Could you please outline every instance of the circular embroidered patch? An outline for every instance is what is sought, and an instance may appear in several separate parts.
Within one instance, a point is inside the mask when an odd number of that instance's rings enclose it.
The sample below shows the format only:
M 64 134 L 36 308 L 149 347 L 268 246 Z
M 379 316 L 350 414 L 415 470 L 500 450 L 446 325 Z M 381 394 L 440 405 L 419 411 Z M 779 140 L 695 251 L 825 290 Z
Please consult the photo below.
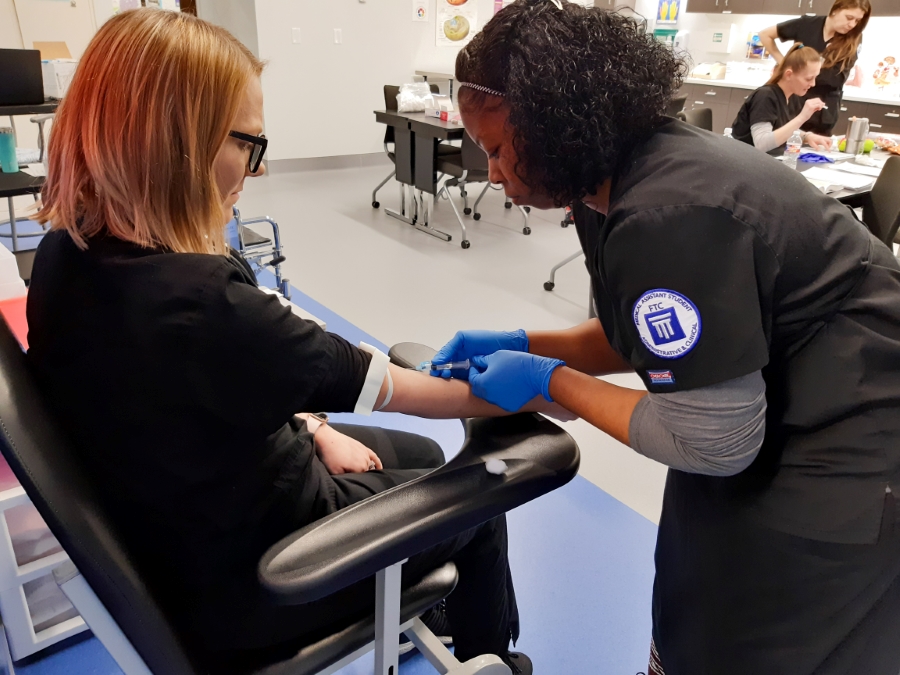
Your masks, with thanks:
M 701 317 L 695 305 L 686 297 L 674 291 L 665 289 L 655 289 L 646 292 L 636 302 L 633 309 L 633 318 L 643 344 L 655 355 L 665 359 L 677 359 L 683 357 L 695 347 L 700 337 L 702 329 Z

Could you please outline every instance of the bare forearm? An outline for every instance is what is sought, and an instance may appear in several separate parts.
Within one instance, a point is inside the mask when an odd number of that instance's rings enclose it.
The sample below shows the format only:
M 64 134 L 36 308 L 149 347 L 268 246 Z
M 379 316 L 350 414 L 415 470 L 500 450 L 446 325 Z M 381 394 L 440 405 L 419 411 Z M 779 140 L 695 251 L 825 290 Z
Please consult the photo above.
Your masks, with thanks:
M 510 413 L 475 396 L 467 382 L 460 380 L 438 378 L 414 371 L 404 369 L 391 365 L 389 367 L 394 386 L 392 398 L 384 410 L 388 412 L 399 412 L 426 418 L 439 419 L 506 416 Z M 554 409 L 554 405 L 538 396 L 523 407 L 522 412 L 546 412 Z M 379 407 L 386 396 L 387 388 L 386 383 L 378 400 Z
M 620 387 L 595 378 L 567 367 L 559 367 L 554 372 L 550 380 L 549 391 L 552 398 L 566 409 L 623 443 L 629 446 L 629 426 L 631 417 L 638 402 L 645 396 L 647 392 Z
M 760 43 L 764 46 L 771 56 L 775 59 L 776 63 L 780 65 L 784 57 L 776 45 L 775 39 L 777 36 L 777 28 L 774 26 L 759 32 Z
M 598 319 L 591 319 L 570 329 L 555 331 L 531 331 L 527 333 L 529 341 L 529 353 L 563 360 L 572 369 L 592 375 L 599 375 L 631 371 L 631 366 L 619 356 L 611 346 Z
M 778 129 L 773 130 L 773 137 L 777 143 L 776 147 L 783 145 L 788 141 L 795 131 L 799 130 L 804 123 L 810 118 L 802 112 L 801 114 L 794 118 Z

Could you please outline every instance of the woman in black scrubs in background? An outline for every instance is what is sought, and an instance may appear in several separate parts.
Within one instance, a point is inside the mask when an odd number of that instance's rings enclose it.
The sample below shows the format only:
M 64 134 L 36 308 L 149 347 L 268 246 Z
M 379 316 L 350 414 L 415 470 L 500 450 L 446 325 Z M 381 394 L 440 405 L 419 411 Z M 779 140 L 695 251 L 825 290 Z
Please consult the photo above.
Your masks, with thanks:
M 653 603 L 653 673 L 671 675 L 896 675 L 900 669 L 900 411 L 900 269 L 897 259 L 844 206 L 755 149 L 666 117 L 666 106 L 681 84 L 685 64 L 631 20 L 614 12 L 545 0 L 520 0 L 500 11 L 460 53 L 455 66 L 461 115 L 469 136 L 487 153 L 489 177 L 517 204 L 549 209 L 572 203 L 599 316 L 565 331 L 461 331 L 434 358 L 435 363 L 471 358 L 474 367 L 466 374 L 475 394 L 508 410 L 541 393 L 638 452 L 669 466 L 658 535 Z M 640 375 L 647 391 L 620 387 L 595 376 L 628 370 Z
M 792 114 L 790 110 L 791 98 L 804 96 L 814 84 L 822 66 L 822 57 L 818 52 L 797 42 L 781 62 L 769 82 L 752 93 L 744 103 L 732 125 L 732 137 L 749 144 L 764 152 L 775 155 L 783 154 L 788 139 L 825 105 L 820 98 L 806 99 L 799 114 Z M 804 141 L 814 149 L 828 149 L 831 145 L 831 139 L 809 132 L 801 132 Z
M 798 104 L 797 114 L 803 101 L 816 98 L 822 99 L 827 107 L 820 110 L 803 125 L 801 129 L 825 136 L 830 136 L 838 119 L 843 88 L 849 74 L 856 62 L 863 32 L 871 15 L 871 5 L 869 0 L 836 0 L 827 16 L 805 16 L 778 24 L 759 32 L 760 40 L 779 65 L 785 59 L 776 45 L 775 40 L 800 42 L 824 55 L 824 63 L 816 82 Z

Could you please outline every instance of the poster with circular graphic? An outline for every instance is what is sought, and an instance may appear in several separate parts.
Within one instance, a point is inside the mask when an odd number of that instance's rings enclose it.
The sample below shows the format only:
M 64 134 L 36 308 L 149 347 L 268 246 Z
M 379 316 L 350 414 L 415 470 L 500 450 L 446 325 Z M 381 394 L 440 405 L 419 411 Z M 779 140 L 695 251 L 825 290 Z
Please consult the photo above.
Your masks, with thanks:
M 436 45 L 444 47 L 461 47 L 467 44 L 472 38 L 477 29 L 477 15 L 476 0 L 437 0 L 436 23 Z

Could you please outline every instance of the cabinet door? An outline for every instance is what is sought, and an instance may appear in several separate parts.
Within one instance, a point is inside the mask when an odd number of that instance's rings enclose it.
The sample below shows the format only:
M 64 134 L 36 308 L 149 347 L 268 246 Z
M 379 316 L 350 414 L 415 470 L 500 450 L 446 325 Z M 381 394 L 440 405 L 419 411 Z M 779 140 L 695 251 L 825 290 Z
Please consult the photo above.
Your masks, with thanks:
M 613 10 L 616 9 L 626 8 L 636 9 L 636 0 L 594 0 L 594 6 L 596 7 Z
M 724 8 L 724 0 L 688 0 L 686 8 L 686 12 L 703 13 L 721 12 Z
M 896 0 L 870 0 L 872 8 L 872 17 L 895 16 L 900 16 L 900 3 Z M 817 5 L 821 0 L 816 0 Z M 823 6 L 826 3 L 822 2 Z
M 868 112 L 869 104 L 862 102 L 843 100 L 839 111 L 838 120 L 832 132 L 837 135 L 844 135 L 847 127 L 847 121 L 852 117 L 868 117 Z
M 731 127 L 739 112 L 747 98 L 753 93 L 753 90 L 738 88 L 731 89 L 731 95 L 729 101 L 725 123 L 725 127 Z
M 868 104 L 867 115 L 869 119 L 871 132 L 876 134 L 881 133 L 888 133 L 895 134 L 900 133 L 900 105 L 895 106 L 879 104 Z

